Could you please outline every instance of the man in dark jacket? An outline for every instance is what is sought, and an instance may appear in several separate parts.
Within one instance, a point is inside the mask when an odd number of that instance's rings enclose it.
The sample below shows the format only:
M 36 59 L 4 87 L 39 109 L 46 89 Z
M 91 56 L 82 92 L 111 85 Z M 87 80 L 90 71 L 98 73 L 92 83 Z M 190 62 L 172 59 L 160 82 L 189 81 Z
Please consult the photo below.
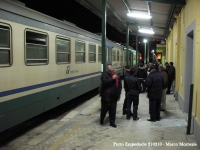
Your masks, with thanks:
M 168 72 L 168 79 L 169 83 L 168 81 L 168 87 L 167 94 L 170 94 L 171 84 L 172 86 L 173 81 L 175 78 L 175 67 L 173 66 L 173 62 L 170 62 L 169 67 L 170 65 Z
M 111 62 L 107 62 L 106 65 L 106 71 L 111 68 L 112 68 L 112 63 Z M 102 93 L 102 83 L 101 83 L 98 89 L 99 94 L 101 97 Z M 107 72 L 105 73 L 101 76 L 101 80 L 107 76 Z
M 154 65 L 150 67 L 150 73 L 148 77 L 147 78 L 146 77 L 145 84 L 148 89 L 148 94 L 150 109 L 150 119 L 146 119 L 149 121 L 155 122 L 156 120 L 159 121 L 160 119 L 160 109 L 162 94 L 162 88 L 164 83 L 162 74 L 157 71 Z
M 165 70 L 168 75 L 168 71 L 170 67 L 168 62 L 165 62 L 165 68 L 166 66 Z
M 125 67 L 126 71 L 124 75 L 124 83 L 125 95 L 125 99 L 124 100 L 122 113 L 124 116 L 127 112 L 127 95 L 126 97 L 128 89 L 128 88 L 125 83 L 128 76 L 129 78 L 130 74 L 130 66 L 128 65 L 126 66 Z
M 142 63 L 141 63 L 137 72 L 137 77 L 138 75 L 139 80 L 143 87 L 143 91 L 141 92 L 145 92 L 146 90 L 146 88 L 144 84 L 144 80 L 146 79 L 147 75 L 147 71 L 145 67 L 144 67 Z
M 117 101 L 119 98 L 121 93 L 121 89 L 122 87 L 120 78 L 116 75 L 116 70 L 113 68 L 109 68 L 107 71 L 107 76 L 102 76 L 102 87 L 101 104 L 101 109 L 100 120 L 100 124 L 103 125 L 105 116 L 106 116 L 107 111 L 109 111 L 110 126 L 115 127 L 116 129 L 117 125 L 115 123 L 116 113 Z
M 127 78 L 125 83 L 128 88 L 127 101 L 127 114 L 126 119 L 130 120 L 131 114 L 131 110 L 130 112 L 132 101 L 133 103 L 133 120 L 139 120 L 137 113 L 139 101 L 140 85 L 141 85 L 139 80 L 136 76 L 135 78 L 136 70 L 133 68 L 131 68 L 130 72 L 130 76 Z
M 159 71 L 162 75 L 163 76 L 164 84 L 162 90 L 161 106 L 161 111 L 165 111 L 166 107 L 166 93 L 168 85 L 168 76 L 164 68 L 165 67 L 159 66 Z

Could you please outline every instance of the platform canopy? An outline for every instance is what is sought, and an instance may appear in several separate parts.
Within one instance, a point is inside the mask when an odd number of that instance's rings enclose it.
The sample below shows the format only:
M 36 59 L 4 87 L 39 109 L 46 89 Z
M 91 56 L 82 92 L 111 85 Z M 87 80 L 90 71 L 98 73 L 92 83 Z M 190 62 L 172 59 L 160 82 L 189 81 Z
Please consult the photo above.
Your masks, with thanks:
M 131 34 L 135 35 L 136 34 L 143 36 L 144 36 L 144 33 L 139 33 L 139 29 L 149 30 L 149 29 L 153 31 L 155 33 L 151 35 L 149 34 L 145 34 L 146 37 L 150 36 L 148 37 L 163 39 L 167 37 L 170 31 L 170 28 L 172 28 L 175 21 L 182 8 L 186 4 L 185 0 L 106 0 L 107 12 L 107 22 L 118 30 L 122 33 L 126 33 L 126 28 L 127 22 L 129 23 L 130 33 Z M 102 12 L 102 4 L 101 0 L 75 0 L 78 2 L 100 17 L 101 17 Z M 153 18 L 150 19 L 145 19 L 129 17 L 127 14 L 132 12 L 137 14 L 138 13 L 147 14 Z

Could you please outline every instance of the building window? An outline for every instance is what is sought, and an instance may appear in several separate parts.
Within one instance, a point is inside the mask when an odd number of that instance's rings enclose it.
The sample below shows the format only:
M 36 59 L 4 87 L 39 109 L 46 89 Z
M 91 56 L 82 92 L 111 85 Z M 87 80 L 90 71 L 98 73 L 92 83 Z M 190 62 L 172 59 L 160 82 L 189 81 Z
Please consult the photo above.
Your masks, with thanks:
M 26 33 L 26 38 L 25 42 L 26 46 L 25 51 L 26 55 L 25 56 L 25 60 L 27 65 L 40 65 L 47 64 L 48 62 L 48 39 L 47 34 L 34 31 L 27 30 Z
M 0 23 L 0 67 L 10 66 L 11 64 L 11 30 L 9 26 L 5 25 Z
M 99 46 L 98 49 L 98 61 L 101 62 L 102 60 L 102 47 Z
M 76 41 L 75 50 L 76 48 L 76 62 L 79 63 L 84 63 L 85 61 L 85 43 L 80 41 Z
M 93 45 L 89 44 L 89 62 L 96 62 L 96 45 Z
M 115 61 L 115 49 L 112 49 L 112 61 Z
M 58 37 L 56 38 L 57 52 L 57 63 L 61 64 L 64 63 L 70 63 L 70 40 L 68 39 L 66 39 Z

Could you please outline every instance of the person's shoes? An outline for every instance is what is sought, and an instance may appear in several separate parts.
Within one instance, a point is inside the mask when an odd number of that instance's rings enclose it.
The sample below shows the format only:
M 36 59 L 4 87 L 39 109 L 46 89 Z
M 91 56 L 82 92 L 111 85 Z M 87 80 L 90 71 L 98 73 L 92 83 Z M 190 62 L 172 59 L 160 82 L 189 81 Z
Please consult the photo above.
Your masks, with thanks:
M 147 119 L 147 121 L 156 122 L 156 120 L 152 119 Z
M 127 120 L 130 120 L 130 117 L 126 117 Z
M 139 120 L 139 117 L 135 118 L 132 119 L 135 121 Z
M 166 92 L 166 94 L 170 94 L 170 92 Z
M 114 123 L 110 123 L 110 127 L 111 126 L 115 128 L 117 128 L 117 125 Z
M 159 121 L 163 118 L 159 117 L 161 118 L 156 118 L 156 121 Z
M 100 120 L 100 124 L 103 125 L 104 121 L 103 123 L 103 120 Z
M 161 108 L 160 111 L 164 111 L 166 110 Z

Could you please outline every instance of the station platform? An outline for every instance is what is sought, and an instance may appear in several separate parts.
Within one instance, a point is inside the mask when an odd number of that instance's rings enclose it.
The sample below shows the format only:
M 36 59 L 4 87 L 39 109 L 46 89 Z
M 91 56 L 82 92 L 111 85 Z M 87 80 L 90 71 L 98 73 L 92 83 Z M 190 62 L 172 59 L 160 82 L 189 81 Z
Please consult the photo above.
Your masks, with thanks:
M 169 149 L 172 150 L 200 150 L 199 146 L 196 142 L 193 135 L 186 135 L 186 130 L 187 124 L 185 117 L 173 95 L 167 95 L 167 104 L 166 111 L 161 113 L 161 120 L 156 122 L 150 122 L 146 120 L 149 118 L 149 101 L 146 97 L 146 93 L 140 95 L 138 114 L 140 119 L 138 121 L 126 120 L 126 116 L 122 114 L 122 108 L 125 95 L 124 89 L 122 91 L 121 98 L 117 105 L 117 111 L 116 120 L 117 128 L 110 127 L 108 115 L 105 120 L 103 126 L 99 124 L 100 109 L 101 105 L 99 96 L 95 96 L 70 112 L 66 115 L 54 120 L 49 120 L 18 137 L 0 148 L 2 150 L 113 150 L 133 150 L 131 149 L 140 150 L 161 150 Z

